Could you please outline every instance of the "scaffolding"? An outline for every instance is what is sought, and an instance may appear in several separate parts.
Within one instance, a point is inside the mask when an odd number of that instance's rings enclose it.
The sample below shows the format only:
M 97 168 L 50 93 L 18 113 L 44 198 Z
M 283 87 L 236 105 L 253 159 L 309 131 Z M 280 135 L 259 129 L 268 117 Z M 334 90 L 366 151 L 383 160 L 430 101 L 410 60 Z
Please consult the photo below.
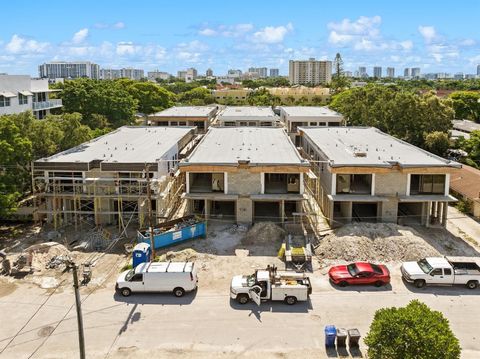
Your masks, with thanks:
M 117 224 L 120 233 L 128 219 L 132 217 L 142 227 L 148 217 L 148 195 L 147 187 L 150 182 L 151 195 L 150 199 L 153 205 L 152 213 L 157 223 L 168 220 L 179 204 L 180 194 L 183 190 L 184 179 L 185 175 L 179 172 L 173 173 L 156 178 L 145 179 L 145 171 L 135 171 L 109 172 L 93 171 L 85 172 L 61 169 L 55 170 L 32 169 L 32 180 L 34 195 L 34 218 L 38 221 L 46 220 L 52 223 L 55 229 L 67 224 L 74 224 L 76 229 L 84 225 L 90 227 L 97 227 L 107 224 Z

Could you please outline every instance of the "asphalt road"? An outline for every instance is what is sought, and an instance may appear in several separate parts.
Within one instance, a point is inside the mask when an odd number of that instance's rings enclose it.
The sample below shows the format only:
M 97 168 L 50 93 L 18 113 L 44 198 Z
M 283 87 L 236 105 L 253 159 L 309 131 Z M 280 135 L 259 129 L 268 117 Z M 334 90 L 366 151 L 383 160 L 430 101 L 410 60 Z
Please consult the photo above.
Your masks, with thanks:
M 126 298 L 115 295 L 113 290 L 114 278 L 110 278 L 108 285 L 93 292 L 87 287 L 82 290 L 83 308 L 87 358 L 136 358 L 149 356 L 153 358 L 215 358 L 219 357 L 278 358 L 313 358 L 334 357 L 338 355 L 364 356 L 366 348 L 362 343 L 359 351 L 342 353 L 325 351 L 323 328 L 328 324 L 349 328 L 358 328 L 363 336 L 367 331 L 376 309 L 387 306 L 403 306 L 416 297 L 434 309 L 442 311 L 448 319 L 463 348 L 462 358 L 480 358 L 480 289 L 472 291 L 464 288 L 432 288 L 416 289 L 404 284 L 399 276 L 395 274 L 391 286 L 383 288 L 332 288 L 325 276 L 316 273 L 312 279 L 314 290 L 309 303 L 299 303 L 292 307 L 279 303 L 265 303 L 258 307 L 252 303 L 242 306 L 230 301 L 227 288 L 222 291 L 210 291 L 205 287 L 178 300 L 169 294 L 136 295 Z M 61 289 L 53 293 L 31 285 L 21 284 L 4 292 L 0 300 L 0 358 L 78 358 L 78 342 L 76 317 L 73 305 L 74 297 L 71 288 Z M 393 268 L 392 273 L 398 272 Z

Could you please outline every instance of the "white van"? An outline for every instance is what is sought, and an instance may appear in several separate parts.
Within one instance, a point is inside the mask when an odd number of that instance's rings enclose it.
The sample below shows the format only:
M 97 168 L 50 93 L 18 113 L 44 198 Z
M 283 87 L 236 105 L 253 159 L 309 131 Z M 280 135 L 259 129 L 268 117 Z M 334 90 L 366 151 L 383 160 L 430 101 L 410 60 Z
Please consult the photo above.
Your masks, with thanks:
M 194 262 L 148 262 L 140 264 L 134 269 L 125 271 L 120 274 L 117 280 L 115 288 L 124 296 L 128 296 L 133 292 L 171 292 L 177 297 L 182 297 L 185 293 L 196 289 L 198 281 L 196 268 Z

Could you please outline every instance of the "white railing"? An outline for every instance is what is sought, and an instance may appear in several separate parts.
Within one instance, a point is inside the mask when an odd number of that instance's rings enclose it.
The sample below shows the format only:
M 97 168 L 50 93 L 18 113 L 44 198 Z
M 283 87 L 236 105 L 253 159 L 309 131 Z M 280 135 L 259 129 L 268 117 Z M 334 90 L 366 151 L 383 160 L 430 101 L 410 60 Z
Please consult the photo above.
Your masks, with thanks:
M 62 99 L 51 99 L 51 100 L 39 102 L 33 102 L 33 110 L 39 110 L 53 108 L 62 106 Z

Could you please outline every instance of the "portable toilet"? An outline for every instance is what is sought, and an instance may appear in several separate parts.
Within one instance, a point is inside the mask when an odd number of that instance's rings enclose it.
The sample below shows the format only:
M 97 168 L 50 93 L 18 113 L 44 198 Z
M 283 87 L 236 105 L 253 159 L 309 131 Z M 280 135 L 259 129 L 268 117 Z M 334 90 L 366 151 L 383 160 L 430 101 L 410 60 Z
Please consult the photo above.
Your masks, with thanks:
M 139 243 L 134 247 L 132 255 L 133 267 L 134 268 L 137 266 L 142 263 L 148 262 L 150 261 L 151 253 L 151 249 L 149 244 L 147 243 Z

